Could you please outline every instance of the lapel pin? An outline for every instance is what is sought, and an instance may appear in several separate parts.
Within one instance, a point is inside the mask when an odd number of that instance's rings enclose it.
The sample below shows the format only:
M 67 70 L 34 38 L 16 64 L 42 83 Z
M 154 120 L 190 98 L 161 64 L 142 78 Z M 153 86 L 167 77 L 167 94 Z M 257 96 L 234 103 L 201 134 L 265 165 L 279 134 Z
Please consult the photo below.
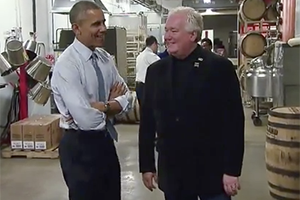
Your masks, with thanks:
M 203 58 L 198 58 L 198 61 L 203 61 Z
M 195 62 L 194 65 L 195 68 L 199 68 L 199 62 Z

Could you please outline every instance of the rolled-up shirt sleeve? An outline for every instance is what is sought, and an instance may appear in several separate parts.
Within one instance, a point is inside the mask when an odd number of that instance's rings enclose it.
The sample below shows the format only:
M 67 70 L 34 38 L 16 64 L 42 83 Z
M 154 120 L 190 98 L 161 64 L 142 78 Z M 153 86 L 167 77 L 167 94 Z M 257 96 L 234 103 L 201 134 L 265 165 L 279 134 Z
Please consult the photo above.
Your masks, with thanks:
M 79 71 L 73 63 L 69 62 L 58 62 L 54 68 L 53 75 L 51 80 L 51 84 L 54 95 L 59 95 L 62 101 L 62 102 L 54 102 L 57 104 L 64 103 L 64 105 L 67 109 L 69 113 L 72 117 L 75 124 L 82 130 L 97 130 L 105 128 L 105 114 L 96 109 L 92 108 L 82 85 L 80 81 L 80 76 Z

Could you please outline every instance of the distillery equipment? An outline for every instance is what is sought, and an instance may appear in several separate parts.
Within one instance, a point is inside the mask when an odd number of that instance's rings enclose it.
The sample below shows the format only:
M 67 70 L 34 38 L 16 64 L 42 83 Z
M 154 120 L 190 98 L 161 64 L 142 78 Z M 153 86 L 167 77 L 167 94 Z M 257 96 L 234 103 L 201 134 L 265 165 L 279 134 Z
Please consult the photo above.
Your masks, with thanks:
M 281 29 L 282 21 L 281 14 L 282 8 L 280 0 L 272 0 L 268 1 L 260 0 L 242 0 L 239 4 L 238 20 L 237 22 L 239 38 L 238 41 L 238 63 L 239 79 L 241 84 L 242 96 L 244 104 L 247 106 L 253 107 L 253 112 L 251 117 L 255 126 L 263 125 L 260 119 L 260 114 L 268 114 L 269 108 L 273 106 L 273 96 L 279 92 L 274 88 L 281 79 L 281 71 L 274 67 L 274 42 L 282 40 L 282 34 Z
M 251 117 L 255 126 L 261 126 L 262 122 L 260 118 L 260 113 L 261 115 L 262 111 L 260 108 L 260 102 L 264 99 L 268 98 L 272 98 L 273 92 L 273 85 L 276 80 L 275 77 L 278 77 L 277 72 L 278 71 L 274 69 L 272 65 L 267 65 L 267 61 L 268 57 L 264 56 L 260 56 L 251 60 L 250 64 L 250 68 L 246 71 L 245 75 L 246 81 L 246 87 L 247 93 L 251 96 L 254 101 L 254 109 Z
M 275 43 L 274 56 L 274 67 L 277 71 L 277 76 L 274 77 L 278 80 L 274 85 L 273 91 L 274 89 L 273 102 L 274 106 L 300 106 L 300 81 L 299 77 L 300 71 L 300 45 L 294 46 L 293 47 L 286 43 L 279 41 Z
M 264 60 L 263 57 L 256 57 L 250 64 L 250 69 L 246 71 L 246 77 L 247 91 L 250 96 L 260 98 L 265 98 L 272 97 L 272 67 L 266 65 Z
M 42 82 L 46 81 L 47 78 L 50 72 L 52 65 L 46 58 L 40 56 L 36 56 L 26 67 L 26 71 L 29 76 L 30 76 L 35 80 Z

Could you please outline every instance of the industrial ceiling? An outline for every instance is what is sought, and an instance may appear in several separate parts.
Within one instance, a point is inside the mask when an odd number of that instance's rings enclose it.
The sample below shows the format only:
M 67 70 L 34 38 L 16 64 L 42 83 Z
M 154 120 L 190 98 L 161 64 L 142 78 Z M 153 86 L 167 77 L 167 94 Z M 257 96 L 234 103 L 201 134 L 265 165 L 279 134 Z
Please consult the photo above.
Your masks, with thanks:
M 55 0 L 52 9 L 52 13 L 63 14 L 69 14 L 69 12 L 73 5 L 79 1 L 81 0 Z M 107 13 L 108 11 L 104 4 L 103 4 L 101 0 L 88 0 L 94 2 L 100 6 L 103 11 L 103 12 Z
M 238 4 L 236 0 L 182 0 L 182 4 L 183 6 L 187 6 L 195 8 L 195 9 L 200 11 L 208 9 L 215 10 L 237 10 L 238 6 Z

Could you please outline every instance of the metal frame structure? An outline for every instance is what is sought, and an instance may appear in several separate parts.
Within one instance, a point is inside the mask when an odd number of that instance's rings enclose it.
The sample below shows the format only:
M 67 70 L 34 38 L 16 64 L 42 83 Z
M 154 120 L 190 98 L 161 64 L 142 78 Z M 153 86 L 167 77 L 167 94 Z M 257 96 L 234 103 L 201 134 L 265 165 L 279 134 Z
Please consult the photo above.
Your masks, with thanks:
M 240 44 L 240 40 L 243 36 L 251 31 L 255 31 L 260 33 L 266 37 L 267 43 L 266 49 L 270 48 L 276 41 L 281 40 L 281 27 L 282 19 L 279 17 L 275 20 L 268 21 L 263 19 L 256 21 L 246 21 L 242 19 L 240 15 L 238 15 L 237 25 L 238 29 L 238 40 Z M 261 110 L 260 103 L 263 101 L 268 102 L 272 99 L 263 99 L 249 96 L 246 91 L 245 78 L 245 73 L 250 67 L 249 63 L 252 60 L 242 55 L 240 50 L 238 47 L 238 71 L 241 71 L 239 79 L 241 83 L 244 87 L 242 87 L 242 95 L 244 103 L 247 107 L 253 107 L 253 111 L 251 117 L 255 126 L 261 126 L 262 124 L 260 117 L 261 114 L 265 114 L 268 113 L 264 110 Z M 276 1 L 278 5 L 282 2 L 279 0 Z M 240 5 L 241 3 L 244 1 L 240 1 Z

